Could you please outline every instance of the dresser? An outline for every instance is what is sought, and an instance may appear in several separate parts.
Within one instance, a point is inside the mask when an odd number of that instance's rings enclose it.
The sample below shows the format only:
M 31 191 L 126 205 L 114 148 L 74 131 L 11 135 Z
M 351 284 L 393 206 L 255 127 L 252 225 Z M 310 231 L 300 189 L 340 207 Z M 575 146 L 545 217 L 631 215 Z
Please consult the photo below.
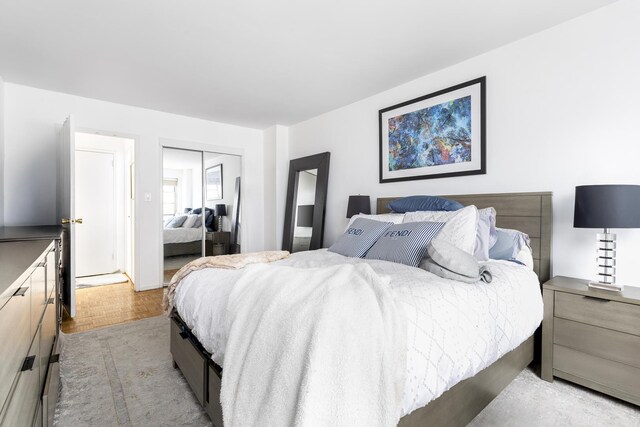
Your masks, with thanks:
M 48 426 L 53 424 L 53 416 L 59 386 L 58 337 L 60 318 L 60 233 L 56 227 L 46 230 L 36 227 L 20 227 L 15 230 L 0 227 L 0 426 Z
M 543 284 L 544 316 L 542 331 L 543 336 L 542 353 L 542 379 L 552 382 L 554 377 L 562 378 L 635 404 L 640 406 L 640 288 L 627 287 L 621 292 L 613 292 L 588 288 L 588 281 L 559 276 Z

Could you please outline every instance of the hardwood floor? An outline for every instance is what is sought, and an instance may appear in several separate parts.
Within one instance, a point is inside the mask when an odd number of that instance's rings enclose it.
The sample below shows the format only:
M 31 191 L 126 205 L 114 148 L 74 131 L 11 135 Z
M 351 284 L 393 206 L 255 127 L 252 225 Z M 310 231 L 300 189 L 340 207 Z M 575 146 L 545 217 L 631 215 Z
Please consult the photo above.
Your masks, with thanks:
M 67 317 L 63 318 L 62 329 L 63 333 L 74 333 L 142 319 L 159 315 L 163 313 L 162 306 L 163 288 L 139 292 L 134 292 L 133 283 L 129 282 L 81 289 L 76 289 L 76 317 L 72 319 Z

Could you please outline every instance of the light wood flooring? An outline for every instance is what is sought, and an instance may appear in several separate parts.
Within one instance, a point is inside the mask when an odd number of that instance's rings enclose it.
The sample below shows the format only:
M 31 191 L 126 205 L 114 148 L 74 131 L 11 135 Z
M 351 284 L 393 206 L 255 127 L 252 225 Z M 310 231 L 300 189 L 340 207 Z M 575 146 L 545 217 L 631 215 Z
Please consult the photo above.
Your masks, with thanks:
M 64 317 L 61 330 L 65 333 L 72 333 L 90 330 L 160 315 L 163 313 L 162 306 L 163 288 L 139 292 L 134 291 L 132 282 L 130 282 L 79 289 L 76 290 L 76 314 L 75 318 Z

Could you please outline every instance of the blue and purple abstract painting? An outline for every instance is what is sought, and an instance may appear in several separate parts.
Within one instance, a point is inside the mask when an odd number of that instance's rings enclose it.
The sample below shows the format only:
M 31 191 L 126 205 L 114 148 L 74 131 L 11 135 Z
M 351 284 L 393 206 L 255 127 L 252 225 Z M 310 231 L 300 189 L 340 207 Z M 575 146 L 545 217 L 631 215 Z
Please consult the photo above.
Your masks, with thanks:
M 466 162 L 471 162 L 471 96 L 466 96 L 388 119 L 389 171 L 394 171 Z

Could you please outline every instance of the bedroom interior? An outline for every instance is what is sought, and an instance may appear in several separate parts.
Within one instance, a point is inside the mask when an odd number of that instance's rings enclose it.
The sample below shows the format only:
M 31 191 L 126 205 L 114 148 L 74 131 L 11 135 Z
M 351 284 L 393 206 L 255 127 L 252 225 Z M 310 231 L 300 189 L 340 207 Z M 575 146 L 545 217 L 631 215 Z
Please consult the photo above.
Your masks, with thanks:
M 640 270 L 639 175 L 640 144 L 635 143 L 640 55 L 633 55 L 640 40 L 640 3 L 634 0 L 417 1 L 395 6 L 366 2 L 259 3 L 160 3 L 144 0 L 139 4 L 64 1 L 39 6 L 0 0 L 0 343 L 0 426 L 171 425 L 228 427 L 249 425 L 506 426 L 640 426 Z

